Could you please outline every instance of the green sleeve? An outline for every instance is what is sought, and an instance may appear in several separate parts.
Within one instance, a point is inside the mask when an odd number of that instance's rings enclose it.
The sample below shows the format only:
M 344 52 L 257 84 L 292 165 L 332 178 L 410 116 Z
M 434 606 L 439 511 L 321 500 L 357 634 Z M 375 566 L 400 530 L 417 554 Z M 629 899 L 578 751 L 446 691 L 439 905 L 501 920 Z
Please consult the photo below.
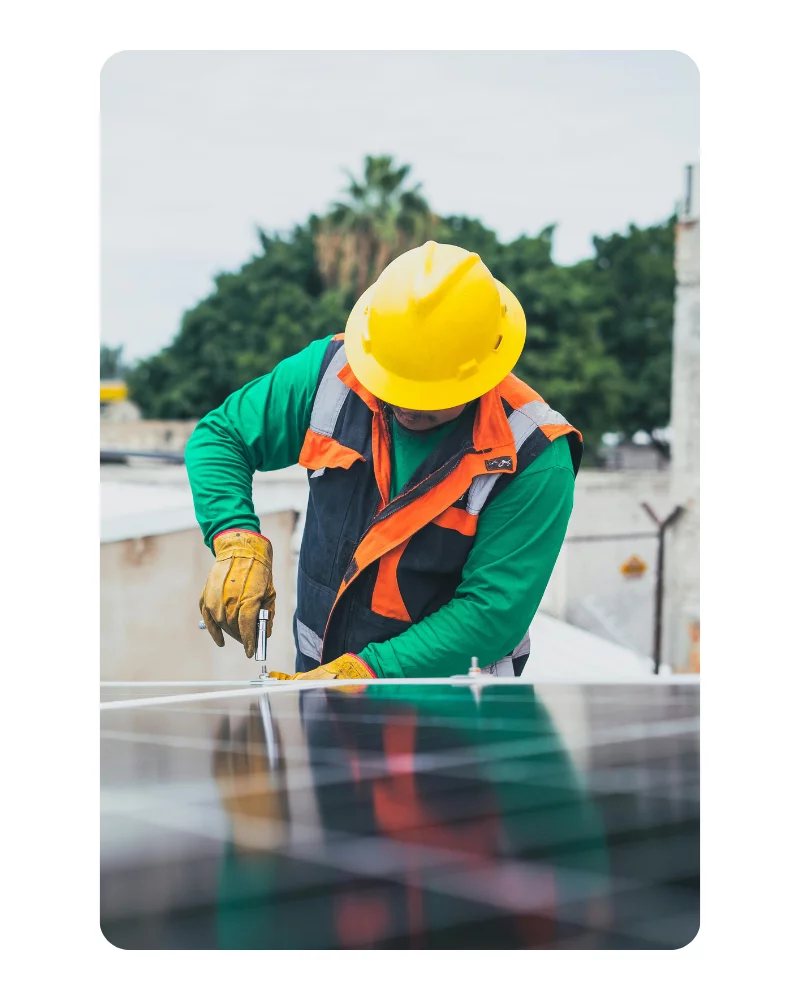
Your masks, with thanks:
M 221 531 L 235 527 L 261 531 L 252 500 L 252 478 L 255 471 L 273 471 L 297 464 L 308 425 L 322 359 L 331 337 L 312 342 L 301 351 L 279 363 L 272 372 L 251 382 L 229 396 L 222 405 L 205 416 L 197 425 L 186 447 L 185 461 L 194 501 L 195 513 L 206 543 L 213 550 L 212 539 Z
M 478 657 L 481 668 L 504 657 L 524 637 L 542 598 L 564 539 L 573 504 L 574 476 L 567 438 L 558 439 L 510 484 L 480 515 L 474 544 L 464 567 L 462 580 L 450 602 L 396 638 L 368 645 L 360 654 L 381 677 L 449 676 L 467 671 L 472 656 Z

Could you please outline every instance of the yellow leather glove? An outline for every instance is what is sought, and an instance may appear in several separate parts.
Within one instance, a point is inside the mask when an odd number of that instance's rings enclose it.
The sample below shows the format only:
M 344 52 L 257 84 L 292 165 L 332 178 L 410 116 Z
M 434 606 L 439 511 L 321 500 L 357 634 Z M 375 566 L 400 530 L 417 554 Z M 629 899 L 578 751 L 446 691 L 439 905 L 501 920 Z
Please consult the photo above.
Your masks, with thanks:
M 291 675 L 279 672 L 270 672 L 269 677 L 280 680 L 319 680 L 376 678 L 376 673 L 359 656 L 347 653 L 328 663 L 307 672 L 299 672 Z
M 210 572 L 199 602 L 203 620 L 210 635 L 218 646 L 224 646 L 223 631 L 243 644 L 247 657 L 253 657 L 256 645 L 258 611 L 264 607 L 271 612 L 267 627 L 267 635 L 271 635 L 276 593 L 273 584 L 273 550 L 270 541 L 262 535 L 242 529 L 231 529 L 216 536 L 213 542 L 216 560 Z

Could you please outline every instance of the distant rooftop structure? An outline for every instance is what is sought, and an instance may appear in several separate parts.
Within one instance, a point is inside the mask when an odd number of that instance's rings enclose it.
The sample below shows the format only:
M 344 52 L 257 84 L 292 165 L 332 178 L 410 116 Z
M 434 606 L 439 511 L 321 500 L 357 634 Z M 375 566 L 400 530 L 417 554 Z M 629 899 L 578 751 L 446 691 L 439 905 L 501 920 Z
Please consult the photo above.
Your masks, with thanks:
M 129 466 L 101 466 L 101 544 L 189 531 L 198 532 L 185 466 L 139 461 Z M 660 682 L 653 673 L 650 659 L 626 647 L 540 612 L 531 625 L 531 654 L 523 676 L 530 681 L 576 683 L 580 682 L 623 683 Z M 308 494 L 307 472 L 298 465 L 276 472 L 254 474 L 253 496 L 256 513 L 261 516 L 293 510 L 298 516 L 294 529 L 299 541 Z M 284 551 L 290 541 L 288 535 L 278 541 L 277 547 Z M 671 672 L 662 668 L 661 680 Z
M 126 385 L 124 381 L 118 379 L 106 380 L 100 380 L 100 404 L 121 401 L 127 399 L 128 394 Z
M 163 467 L 160 463 L 143 462 L 129 466 L 101 466 L 101 544 L 105 543 L 191 530 L 199 531 L 194 512 L 192 496 L 184 466 Z M 275 473 L 256 473 L 253 486 L 254 511 L 260 516 L 287 510 L 304 511 L 307 499 L 307 480 L 305 471 L 298 466 Z
M 686 165 L 684 196 L 678 207 L 678 217 L 681 222 L 693 221 L 699 219 L 700 213 L 700 168 L 698 163 Z
M 126 383 L 120 379 L 100 379 L 100 409 L 101 427 L 109 422 L 120 423 L 128 423 L 140 421 L 141 413 L 138 406 L 129 398 Z
M 663 471 L 669 469 L 669 459 L 663 450 L 650 441 L 643 443 L 639 443 L 634 440 L 610 444 L 604 444 L 600 449 L 600 456 L 602 460 L 604 469 L 616 471 Z
M 671 422 L 673 433 L 670 476 L 673 501 L 684 508 L 684 512 L 672 530 L 667 555 L 667 638 L 669 659 L 679 668 L 699 669 L 700 605 L 700 385 L 701 359 L 700 284 L 700 232 L 699 165 L 693 164 L 686 167 L 684 197 L 675 231 L 675 260 L 676 282 L 674 317 Z

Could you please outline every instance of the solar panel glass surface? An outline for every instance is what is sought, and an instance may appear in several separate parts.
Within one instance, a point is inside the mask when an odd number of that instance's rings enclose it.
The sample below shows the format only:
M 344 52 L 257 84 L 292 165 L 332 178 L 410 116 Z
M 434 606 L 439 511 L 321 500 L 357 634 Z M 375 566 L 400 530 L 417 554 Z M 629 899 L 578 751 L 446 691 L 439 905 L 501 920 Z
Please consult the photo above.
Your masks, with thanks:
M 699 926 L 699 686 L 691 685 L 380 684 L 325 688 L 284 685 L 217 692 L 201 685 L 178 700 L 159 700 L 158 690 L 128 705 L 122 697 L 101 713 L 101 924 L 108 941 L 132 949 L 434 948 L 677 948 L 691 941 Z

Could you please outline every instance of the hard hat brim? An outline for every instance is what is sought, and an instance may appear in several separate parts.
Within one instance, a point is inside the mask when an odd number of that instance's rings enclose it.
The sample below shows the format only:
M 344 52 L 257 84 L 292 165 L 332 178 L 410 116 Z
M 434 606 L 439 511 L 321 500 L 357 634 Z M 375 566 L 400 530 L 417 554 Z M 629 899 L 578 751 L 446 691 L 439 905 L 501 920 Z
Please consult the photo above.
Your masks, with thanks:
M 494 278 L 502 302 L 507 308 L 498 328 L 502 338 L 498 347 L 479 362 L 477 370 L 467 377 L 430 381 L 404 378 L 383 368 L 372 355 L 364 350 L 363 336 L 367 329 L 367 314 L 373 291 L 372 286 L 364 292 L 350 313 L 345 331 L 344 344 L 347 360 L 358 381 L 376 397 L 392 405 L 415 410 L 432 410 L 445 409 L 464 404 L 481 396 L 496 386 L 510 373 L 520 357 L 525 342 L 526 324 L 524 312 L 518 300 L 506 286 Z

